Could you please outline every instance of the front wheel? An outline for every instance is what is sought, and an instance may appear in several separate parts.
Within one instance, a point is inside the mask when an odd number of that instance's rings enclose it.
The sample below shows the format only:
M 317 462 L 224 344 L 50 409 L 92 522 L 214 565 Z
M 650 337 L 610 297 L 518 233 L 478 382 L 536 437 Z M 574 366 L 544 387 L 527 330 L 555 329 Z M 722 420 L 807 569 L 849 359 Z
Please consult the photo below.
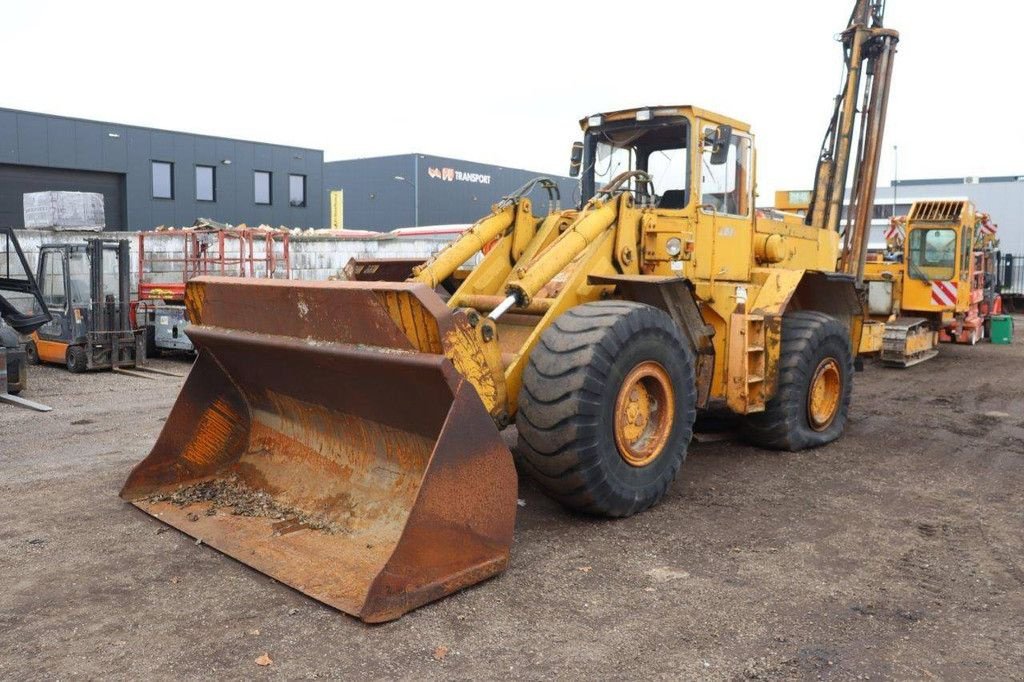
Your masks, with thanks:
M 66 353 L 66 366 L 69 371 L 73 373 L 82 373 L 86 371 L 87 367 L 87 362 L 86 349 L 81 346 L 70 346 Z
M 25 353 L 27 362 L 32 365 L 37 365 L 42 364 L 38 354 L 38 350 L 35 342 L 30 340 L 25 344 Z
M 745 432 L 748 440 L 759 447 L 795 451 L 826 444 L 841 436 L 847 422 L 852 386 L 853 362 L 848 328 L 830 315 L 814 311 L 796 311 L 783 316 L 777 387 L 775 394 L 768 402 L 764 412 L 748 415 L 745 419 Z
M 604 516 L 626 517 L 652 506 L 663 497 L 686 456 L 696 413 L 696 390 L 692 355 L 673 320 L 660 309 L 633 302 L 608 301 L 579 305 L 559 317 L 544 333 L 532 352 L 524 372 L 517 419 L 524 467 L 549 495 L 571 509 Z

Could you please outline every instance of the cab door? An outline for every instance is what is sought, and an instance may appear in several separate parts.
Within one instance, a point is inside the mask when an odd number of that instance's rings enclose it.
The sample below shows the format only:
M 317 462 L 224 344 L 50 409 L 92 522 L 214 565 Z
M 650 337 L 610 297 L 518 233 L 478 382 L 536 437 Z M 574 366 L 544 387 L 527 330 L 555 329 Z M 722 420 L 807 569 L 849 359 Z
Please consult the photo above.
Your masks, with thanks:
M 67 347 L 72 338 L 73 322 L 71 315 L 70 287 L 68 280 L 68 266 L 66 250 L 59 248 L 48 248 L 44 246 L 41 251 L 37 278 L 43 300 L 51 315 L 51 321 L 35 331 L 37 351 L 40 359 L 48 362 L 65 363 Z
M 753 204 L 752 181 L 752 138 L 747 134 L 731 130 L 726 159 L 721 163 L 713 163 L 713 145 L 709 142 L 720 128 L 715 124 L 705 121 L 700 124 L 700 154 L 695 155 L 698 198 L 698 243 L 713 247 L 698 249 L 699 260 L 696 264 L 696 276 L 701 279 L 736 281 L 749 281 L 752 256 L 752 218 Z

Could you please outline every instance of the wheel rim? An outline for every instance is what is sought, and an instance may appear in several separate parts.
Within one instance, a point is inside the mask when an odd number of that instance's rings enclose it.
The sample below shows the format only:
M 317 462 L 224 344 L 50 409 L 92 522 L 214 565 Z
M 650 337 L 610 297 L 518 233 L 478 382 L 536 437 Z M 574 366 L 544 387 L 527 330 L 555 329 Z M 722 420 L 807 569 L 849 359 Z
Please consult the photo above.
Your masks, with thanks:
M 646 361 L 635 366 L 625 378 L 619 390 L 615 407 L 614 435 L 618 451 L 623 460 L 632 466 L 641 467 L 647 465 L 659 456 L 668 440 L 674 418 L 674 393 L 670 377 L 663 366 L 653 361 Z
M 821 431 L 827 428 L 834 420 L 838 412 L 841 400 L 842 386 L 842 377 L 839 364 L 834 358 L 825 358 L 818 366 L 810 384 L 807 407 L 808 417 L 811 427 L 817 431 Z

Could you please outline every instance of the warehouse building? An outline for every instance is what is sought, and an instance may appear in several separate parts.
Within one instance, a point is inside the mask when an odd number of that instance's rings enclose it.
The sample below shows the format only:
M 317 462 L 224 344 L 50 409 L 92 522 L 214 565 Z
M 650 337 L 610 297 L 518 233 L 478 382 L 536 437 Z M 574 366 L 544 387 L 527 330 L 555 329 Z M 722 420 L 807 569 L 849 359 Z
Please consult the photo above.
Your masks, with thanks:
M 326 162 L 324 169 L 324 224 L 338 227 L 384 231 L 400 227 L 472 223 L 487 214 L 494 203 L 542 173 L 421 154 L 400 155 Z M 568 177 L 550 176 L 560 187 L 562 208 L 574 206 L 578 197 L 577 180 Z M 535 203 L 534 213 L 544 214 L 547 207 L 547 194 L 536 188 L 531 195 Z
M 323 151 L 57 116 L 0 108 L 0 225 L 23 227 L 23 193 L 42 191 L 79 191 L 103 194 L 107 230 L 145 230 L 160 225 L 191 225 L 199 216 L 232 223 L 302 226 L 321 226 L 323 211 Z

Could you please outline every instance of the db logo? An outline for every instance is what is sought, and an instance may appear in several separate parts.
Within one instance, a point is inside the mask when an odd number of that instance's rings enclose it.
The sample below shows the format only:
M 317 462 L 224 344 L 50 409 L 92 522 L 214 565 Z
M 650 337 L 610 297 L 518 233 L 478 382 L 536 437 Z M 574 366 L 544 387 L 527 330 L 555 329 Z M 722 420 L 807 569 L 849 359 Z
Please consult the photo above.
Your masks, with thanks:
M 428 167 L 428 176 L 432 178 L 439 179 L 444 181 L 453 182 L 456 178 L 456 172 L 454 168 L 444 168 Z

